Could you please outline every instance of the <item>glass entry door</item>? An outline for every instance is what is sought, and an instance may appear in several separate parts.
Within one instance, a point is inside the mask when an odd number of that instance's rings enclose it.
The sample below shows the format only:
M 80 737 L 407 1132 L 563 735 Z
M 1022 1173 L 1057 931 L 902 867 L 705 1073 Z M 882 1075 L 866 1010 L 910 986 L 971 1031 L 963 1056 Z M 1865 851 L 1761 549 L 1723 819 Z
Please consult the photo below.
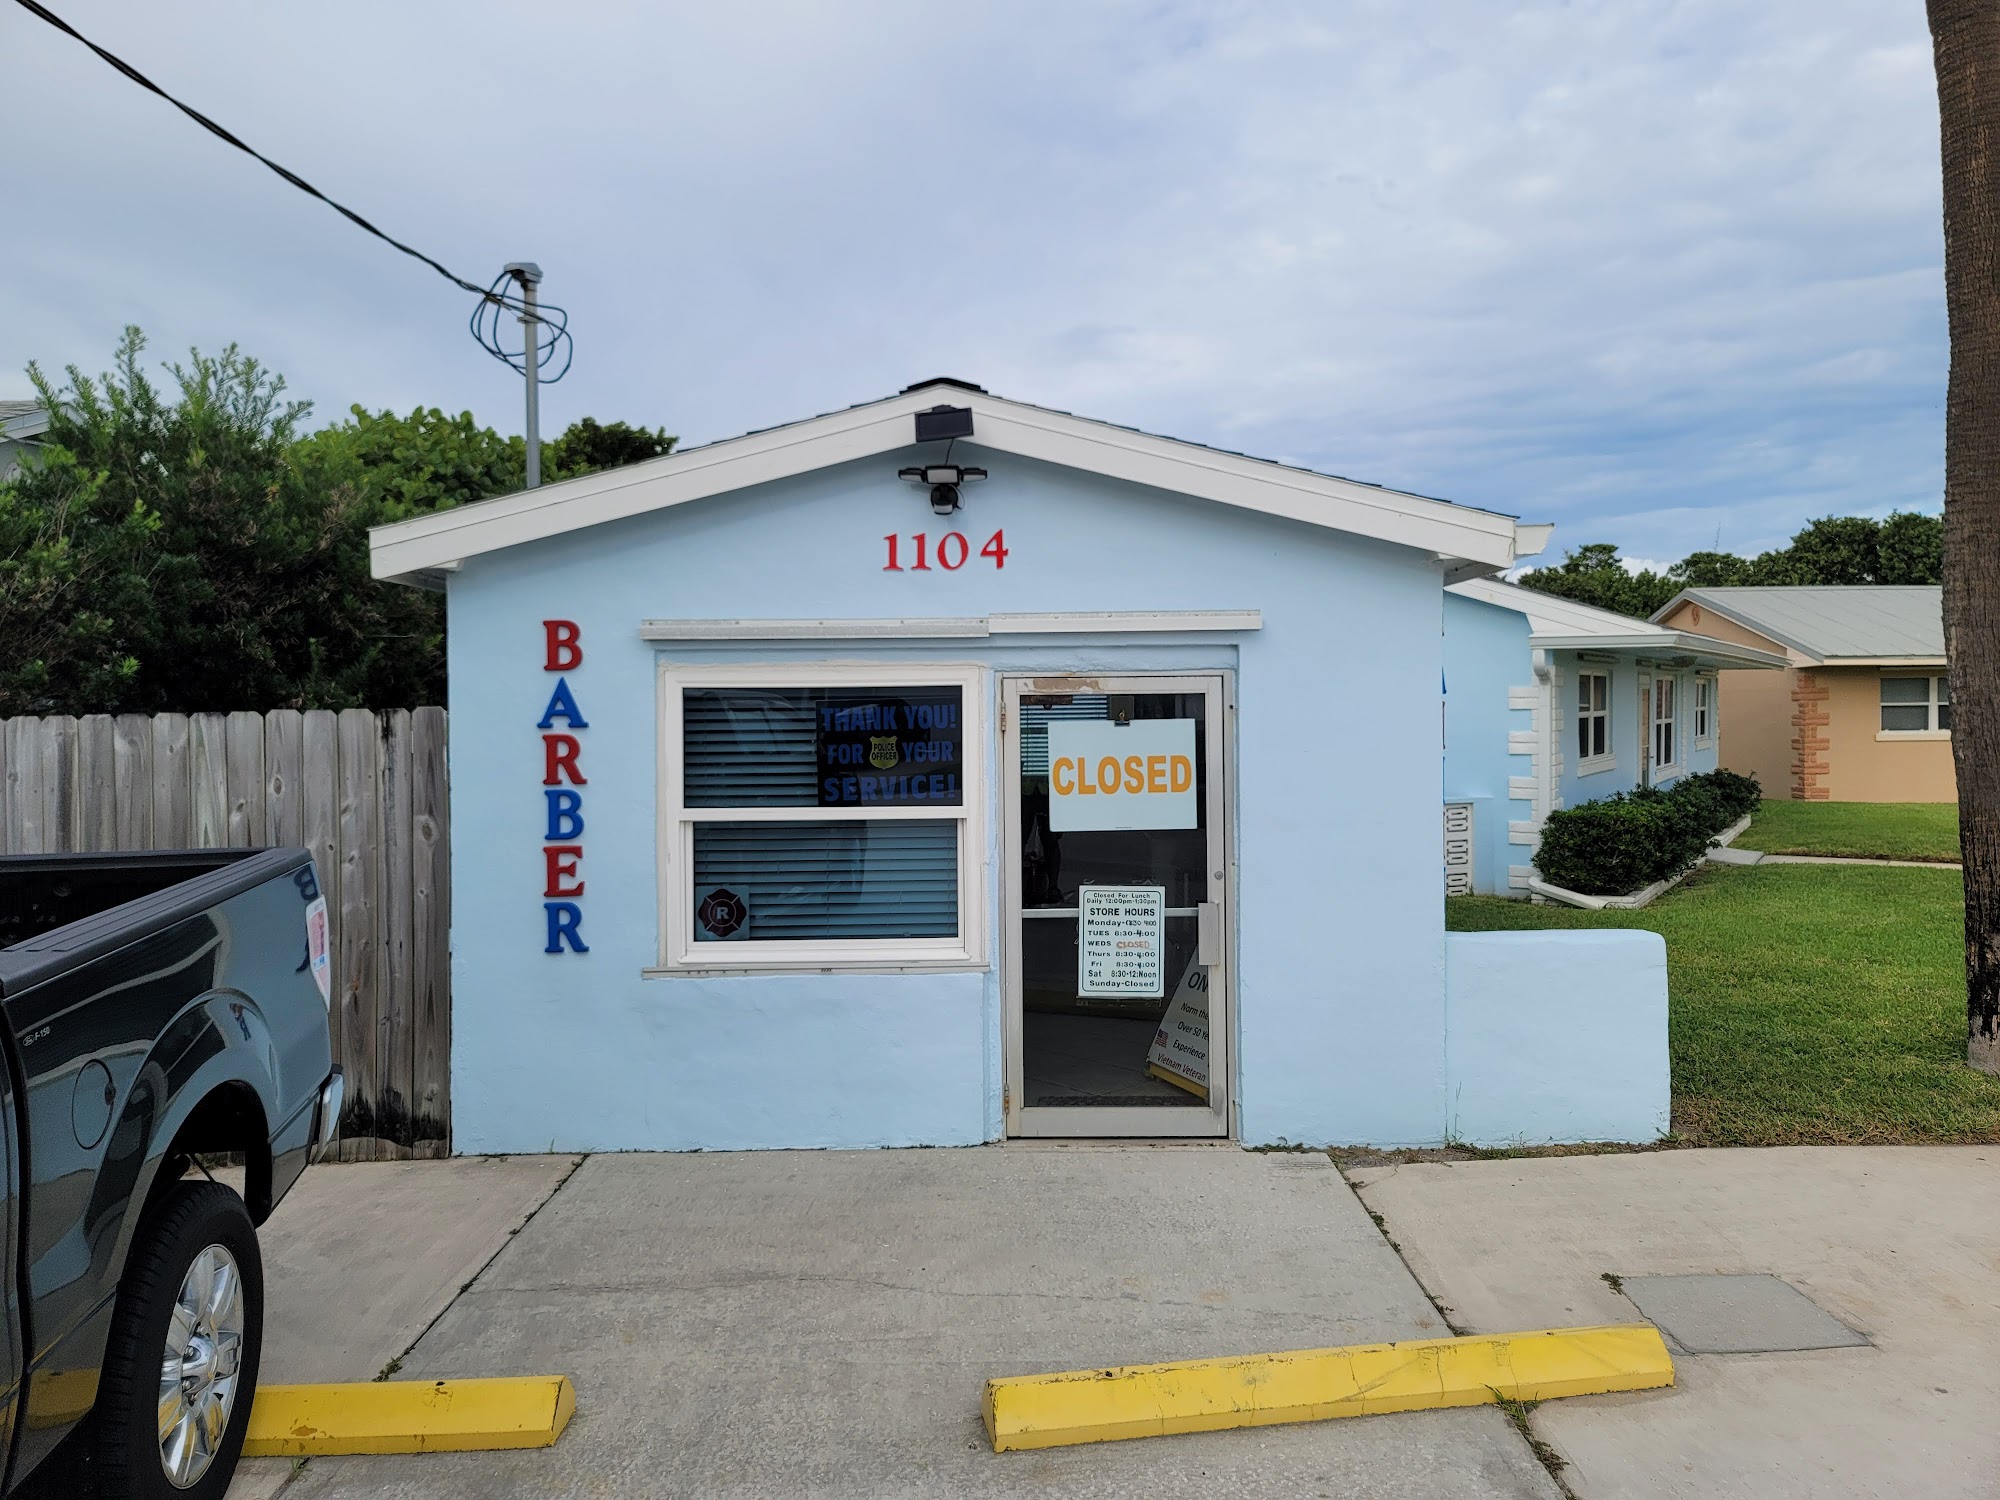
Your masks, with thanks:
M 1007 1125 L 1010 1136 L 1216 1136 L 1228 1134 L 1227 969 L 1224 676 L 1207 676 L 1017 677 L 1003 680 L 1003 773 L 1007 782 L 1006 870 Z

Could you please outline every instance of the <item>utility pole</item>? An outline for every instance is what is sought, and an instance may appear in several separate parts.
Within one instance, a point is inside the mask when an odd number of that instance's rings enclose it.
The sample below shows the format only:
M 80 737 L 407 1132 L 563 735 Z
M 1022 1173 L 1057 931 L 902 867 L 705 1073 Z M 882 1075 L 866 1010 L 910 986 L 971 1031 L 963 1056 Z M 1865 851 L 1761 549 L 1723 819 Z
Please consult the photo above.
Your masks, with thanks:
M 524 326 L 524 361 L 526 384 L 525 426 L 526 438 L 525 487 L 531 489 L 540 485 L 540 463 L 538 417 L 538 398 L 540 358 L 538 329 L 541 323 L 536 314 L 536 289 L 543 276 L 537 263 L 510 263 L 503 269 L 520 283 L 525 310 L 519 320 Z

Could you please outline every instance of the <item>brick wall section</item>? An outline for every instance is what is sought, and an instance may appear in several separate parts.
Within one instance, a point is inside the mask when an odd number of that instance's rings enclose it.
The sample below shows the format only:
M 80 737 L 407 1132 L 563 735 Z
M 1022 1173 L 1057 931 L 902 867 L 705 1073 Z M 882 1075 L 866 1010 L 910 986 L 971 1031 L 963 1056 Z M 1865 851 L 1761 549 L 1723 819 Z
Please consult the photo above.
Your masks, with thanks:
M 1830 793 L 1827 781 L 1831 771 L 1825 755 L 1831 745 L 1825 730 L 1830 723 L 1829 690 L 1810 670 L 1795 672 L 1791 695 L 1793 706 L 1791 723 L 1795 733 L 1790 742 L 1793 752 L 1792 797 L 1802 800 L 1828 800 Z

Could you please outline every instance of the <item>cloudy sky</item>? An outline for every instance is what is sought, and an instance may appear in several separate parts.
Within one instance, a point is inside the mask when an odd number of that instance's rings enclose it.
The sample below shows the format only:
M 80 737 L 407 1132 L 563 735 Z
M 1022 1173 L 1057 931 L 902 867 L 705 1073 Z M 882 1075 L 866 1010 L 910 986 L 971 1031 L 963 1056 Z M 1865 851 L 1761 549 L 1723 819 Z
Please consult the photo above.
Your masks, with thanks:
M 694 443 L 876 397 L 933 373 L 971 378 L 998 393 L 1558 524 L 1557 547 L 1607 539 L 1644 558 L 1779 544 L 1810 515 L 1938 508 L 1945 359 L 1934 83 L 1919 0 L 1423 0 L 1146 0 L 684 4 L 258 3 L 48 0 L 81 30 L 382 227 L 483 284 L 509 259 L 539 260 L 577 335 L 575 370 L 543 394 L 545 433 L 582 414 L 662 425 Z M 331 421 L 349 406 L 444 406 L 519 431 L 520 382 L 466 336 L 467 297 L 215 140 L 23 10 L 0 5 L 0 129 L 9 145 L 0 238 L 0 394 L 25 394 L 24 362 L 101 368 L 123 323 L 145 327 L 159 356 L 236 341 L 275 367 Z

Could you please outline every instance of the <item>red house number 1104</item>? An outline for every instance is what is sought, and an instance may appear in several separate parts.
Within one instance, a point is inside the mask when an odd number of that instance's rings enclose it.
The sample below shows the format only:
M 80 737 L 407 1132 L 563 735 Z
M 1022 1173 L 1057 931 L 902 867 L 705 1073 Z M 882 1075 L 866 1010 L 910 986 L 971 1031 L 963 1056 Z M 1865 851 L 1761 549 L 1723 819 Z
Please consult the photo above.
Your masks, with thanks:
M 952 531 L 937 539 L 934 550 L 926 533 L 915 533 L 905 537 L 891 533 L 884 537 L 887 560 L 882 571 L 931 571 L 933 556 L 937 567 L 947 571 L 954 571 L 964 566 L 972 555 L 970 543 L 963 533 Z M 1003 568 L 1008 554 L 1003 531 L 996 530 L 980 549 L 977 556 L 991 560 L 996 569 Z M 910 542 L 914 560 L 906 565 L 902 560 L 902 544 Z

